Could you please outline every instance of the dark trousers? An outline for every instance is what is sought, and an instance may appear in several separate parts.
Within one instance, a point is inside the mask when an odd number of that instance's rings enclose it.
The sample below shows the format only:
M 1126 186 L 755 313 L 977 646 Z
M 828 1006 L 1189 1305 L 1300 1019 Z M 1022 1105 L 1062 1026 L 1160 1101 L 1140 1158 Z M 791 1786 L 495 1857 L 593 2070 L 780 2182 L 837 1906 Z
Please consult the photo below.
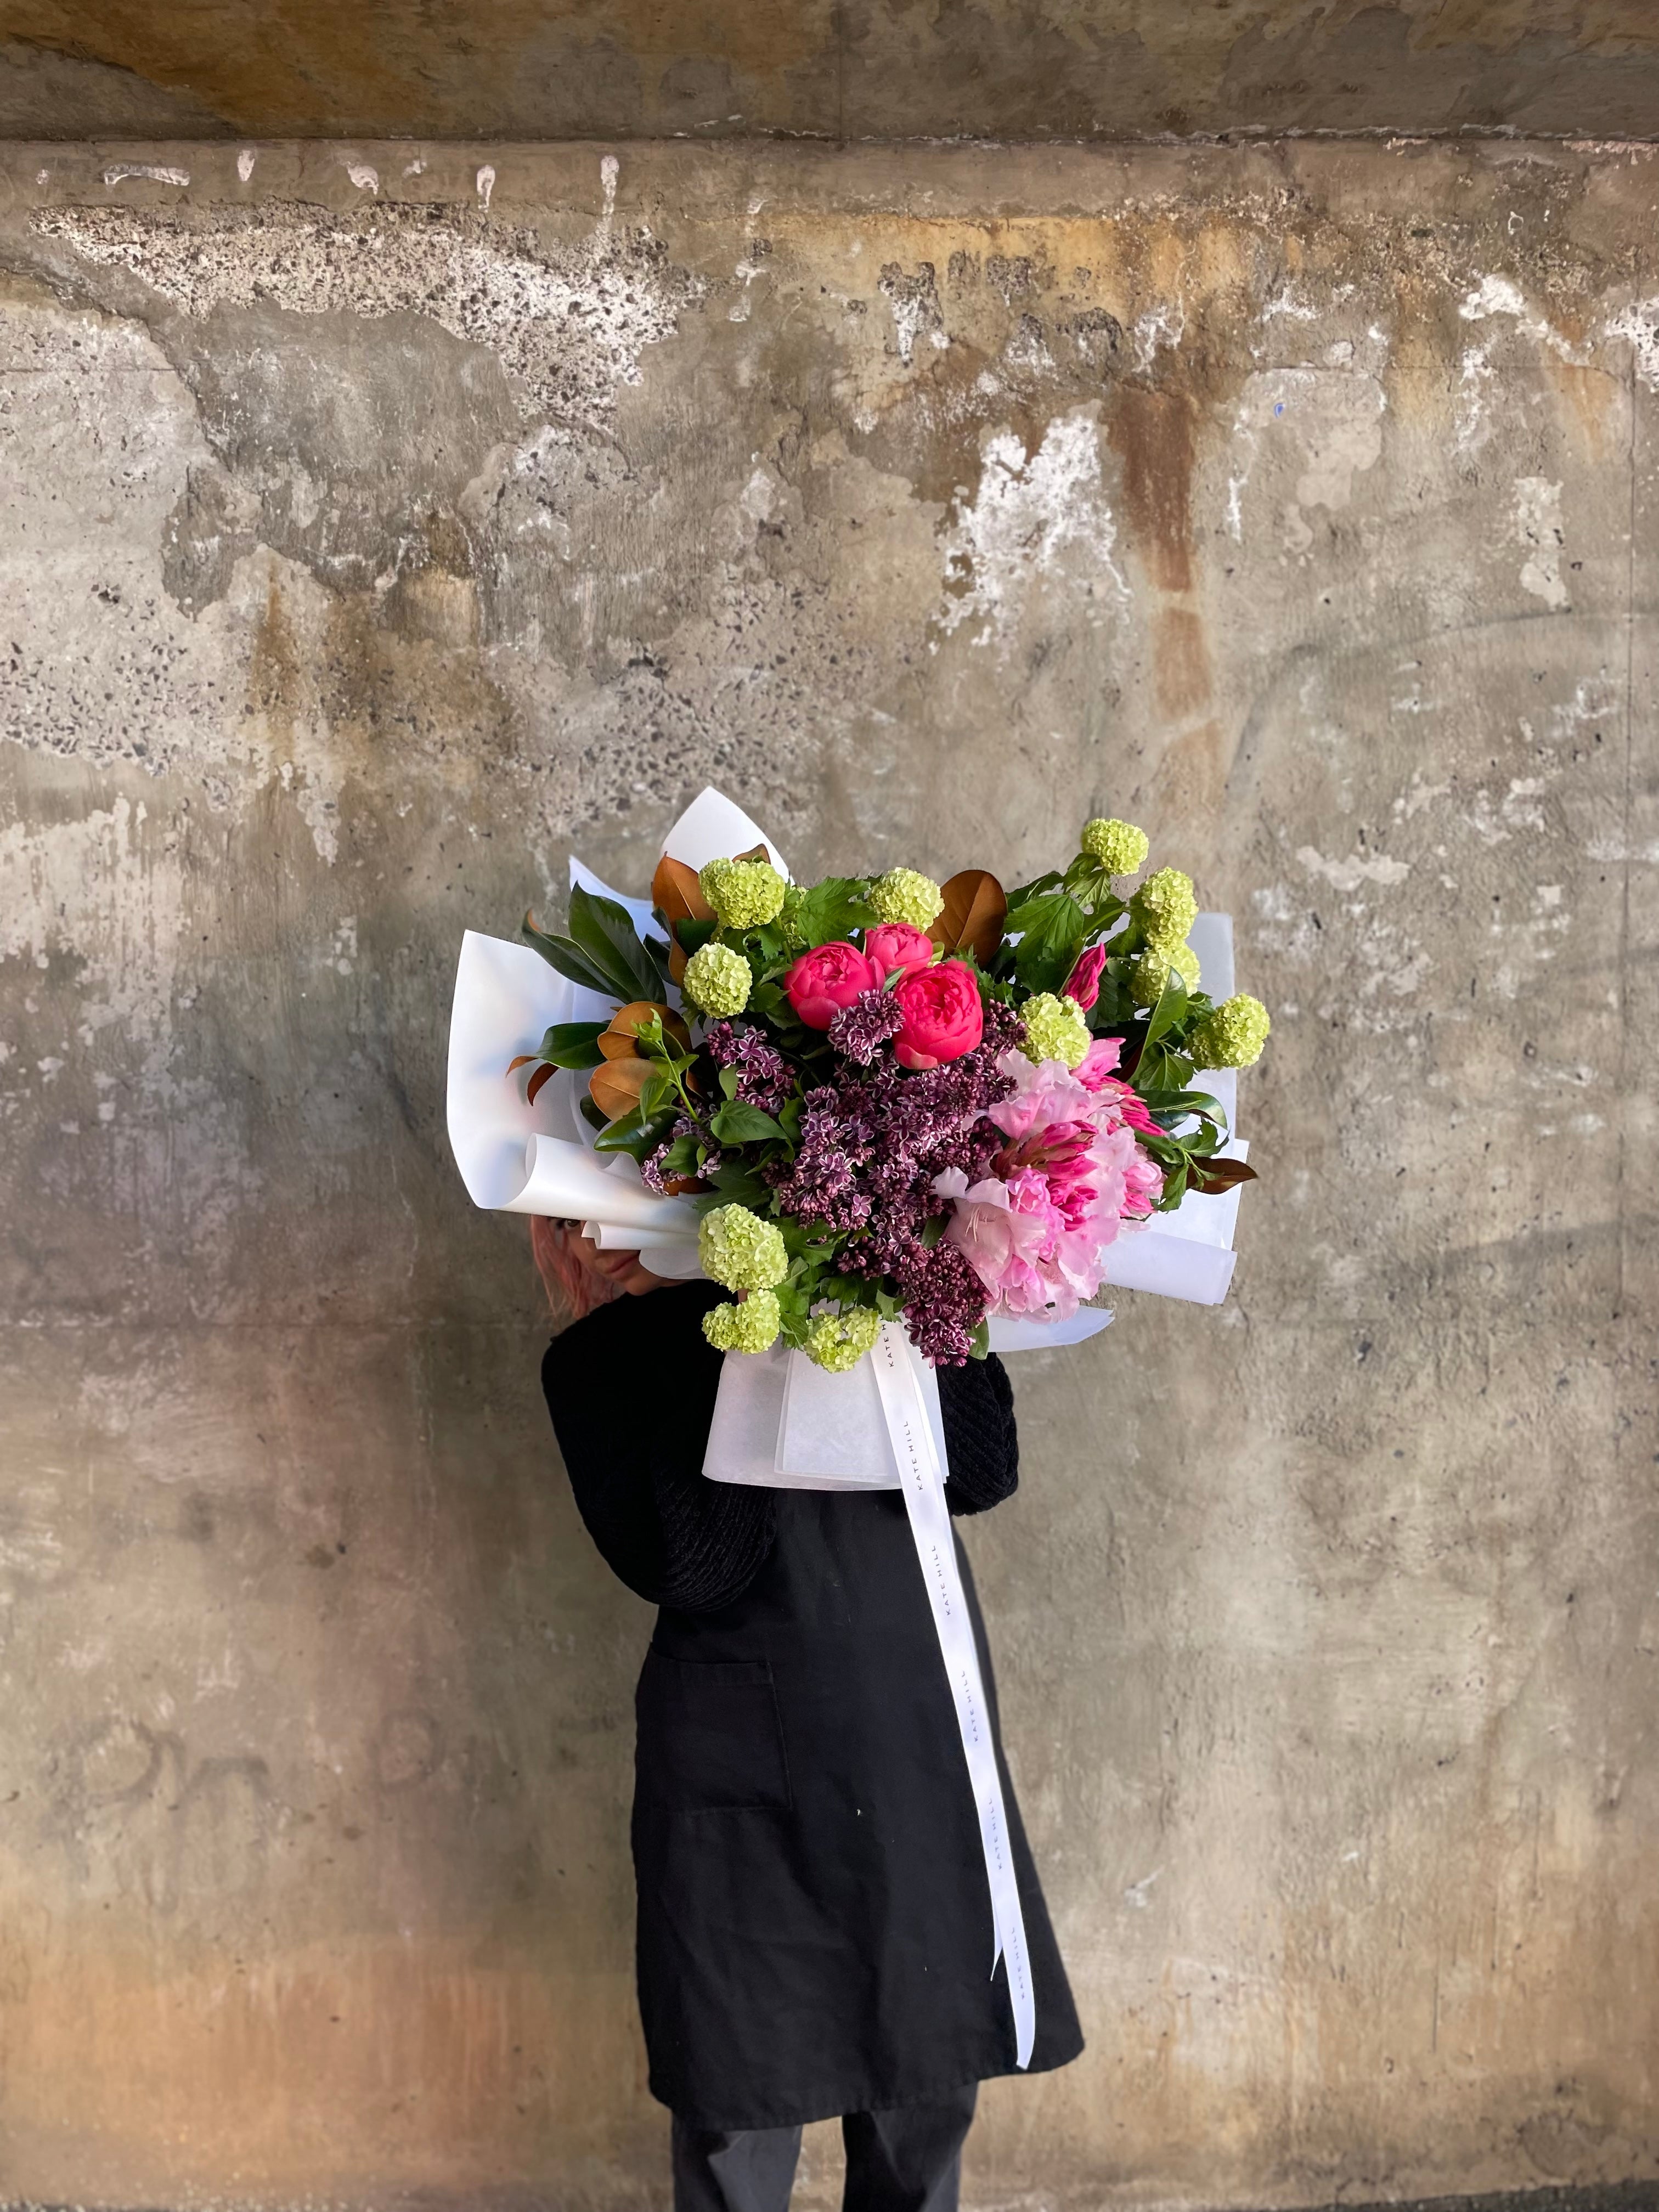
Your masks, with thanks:
M 846 2115 L 842 2121 L 846 2158 L 843 2212 L 957 2212 L 962 2146 L 974 2116 L 977 2084 L 970 2084 L 943 2101 Z M 800 2127 L 711 2132 L 691 2128 L 676 2116 L 672 2128 L 675 2212 L 787 2212 L 802 2141 Z

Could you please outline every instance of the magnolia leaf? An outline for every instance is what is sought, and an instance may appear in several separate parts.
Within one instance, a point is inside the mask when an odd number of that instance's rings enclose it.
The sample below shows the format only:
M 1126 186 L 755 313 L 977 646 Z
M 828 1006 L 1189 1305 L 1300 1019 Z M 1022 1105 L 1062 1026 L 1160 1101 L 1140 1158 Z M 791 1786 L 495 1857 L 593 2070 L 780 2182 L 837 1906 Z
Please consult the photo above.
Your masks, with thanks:
M 714 921 L 714 911 L 702 895 L 697 872 L 665 854 L 659 863 L 650 888 L 653 907 L 669 926 L 671 943 L 674 937 L 676 923 L 683 921 Z
M 942 886 L 944 906 L 927 933 L 945 951 L 971 949 L 981 965 L 988 967 L 1001 941 L 1008 903 L 1000 881 L 985 870 L 970 869 L 959 872 Z
M 690 1035 L 684 1021 L 660 1001 L 637 999 L 620 1007 L 598 1038 L 598 1052 L 608 1060 L 640 1056 L 637 1034 L 653 1015 L 660 1018 L 665 1039 L 672 1039 L 682 1051 L 690 1051 Z
M 1232 1158 L 1193 1160 L 1188 1173 L 1189 1188 L 1212 1195 L 1258 1177 L 1255 1170 L 1243 1160 Z
M 606 1060 L 594 1069 L 589 1079 L 588 1088 L 590 1097 L 609 1121 L 614 1121 L 638 1109 L 642 1091 L 653 1073 L 653 1064 L 641 1057 L 617 1060 Z
M 541 931 L 533 922 L 533 916 L 527 911 L 521 927 L 521 936 L 553 967 L 569 980 L 608 999 L 619 995 L 608 975 L 599 970 L 578 945 L 568 938 Z
M 524 1054 L 516 1056 L 511 1060 L 506 1072 L 509 1075 L 538 1058 L 538 1054 Z
M 627 1152 L 641 1162 L 663 1141 L 672 1121 L 671 1114 L 659 1114 L 645 1119 L 635 1112 L 619 1118 L 600 1132 L 594 1149 L 602 1152 Z
M 601 1055 L 599 1041 L 605 1024 L 596 1021 L 551 1024 L 545 1032 L 537 1057 L 556 1066 L 582 1070 L 596 1066 Z
M 533 1104 L 541 1090 L 556 1071 L 552 1064 L 543 1062 L 530 1079 L 526 1087 L 526 1102 Z
M 609 977 L 611 995 L 627 1000 L 653 998 L 660 982 L 655 966 L 641 943 L 631 917 L 618 902 L 590 892 L 579 884 L 572 889 L 569 902 L 569 931 L 571 938 L 596 969 Z

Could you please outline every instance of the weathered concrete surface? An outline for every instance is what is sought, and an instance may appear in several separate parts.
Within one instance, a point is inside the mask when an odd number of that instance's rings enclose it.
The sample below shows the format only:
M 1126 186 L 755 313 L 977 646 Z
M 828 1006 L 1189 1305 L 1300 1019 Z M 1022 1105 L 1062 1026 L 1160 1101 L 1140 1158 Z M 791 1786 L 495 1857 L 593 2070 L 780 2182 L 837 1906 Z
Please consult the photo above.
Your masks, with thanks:
M 537 1395 L 537 1305 L 519 1231 L 471 1212 L 445 1152 L 439 1092 L 449 975 L 464 925 L 501 930 L 557 884 L 571 841 L 616 878 L 643 882 L 662 826 L 707 778 L 770 821 L 798 865 L 1040 866 L 1089 811 L 1125 811 L 1240 919 L 1242 969 L 1277 1020 L 1248 1100 L 1266 1181 L 1247 1198 L 1237 1294 L 1216 1314 L 1129 1298 L 1105 1340 L 1018 1368 L 1026 1486 L 972 1541 L 1000 1656 L 1011 1747 L 1091 2038 L 1077 2068 L 988 2093 L 969 2181 L 977 2203 L 1290 2204 L 1659 2175 L 1659 1622 L 1652 1375 L 1659 155 L 1520 149 L 903 155 L 599 149 L 210 148 L 15 149 L 3 184 L 4 664 L 0 821 L 5 1211 L 0 1913 L 0 2193 L 121 2205 L 529 2192 L 564 2207 L 661 2202 L 664 2124 L 645 2097 L 630 1984 L 629 1692 L 647 1615 L 601 1571 L 566 1497 Z
M 0 0 L 0 135 L 25 137 L 126 136 L 609 137 L 797 135 L 835 140 L 918 137 L 1134 138 L 1244 132 L 1477 130 L 1601 137 L 1659 135 L 1659 25 L 1649 0 L 705 0 L 667 8 L 650 0 L 493 0 L 474 6 L 391 0 L 354 9 L 324 0 L 285 0 L 276 17 L 265 0 L 198 0 L 184 9 L 161 0 Z

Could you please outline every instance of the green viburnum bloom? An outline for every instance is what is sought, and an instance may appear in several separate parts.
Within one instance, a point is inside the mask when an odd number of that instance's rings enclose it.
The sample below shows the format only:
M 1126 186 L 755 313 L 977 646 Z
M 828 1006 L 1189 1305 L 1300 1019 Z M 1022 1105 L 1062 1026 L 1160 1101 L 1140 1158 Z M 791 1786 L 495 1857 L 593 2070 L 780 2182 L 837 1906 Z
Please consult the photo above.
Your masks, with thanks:
M 721 1304 L 704 1314 L 702 1325 L 706 1340 L 719 1351 L 756 1354 L 769 1348 L 775 1341 L 781 1325 L 779 1301 L 771 1290 L 752 1291 L 741 1304 Z
M 705 866 L 699 873 L 699 888 L 721 927 L 742 931 L 761 927 L 775 920 L 784 904 L 786 881 L 777 870 L 763 860 L 716 860 Z
M 1035 1063 L 1054 1059 L 1069 1069 L 1075 1068 L 1087 1054 L 1091 1040 L 1084 1014 L 1073 999 L 1048 993 L 1033 996 L 1017 1010 L 1026 1032 L 1022 1051 Z
M 1192 880 L 1184 872 L 1166 866 L 1147 878 L 1130 902 L 1152 949 L 1170 955 L 1185 942 L 1198 913 Z
M 711 941 L 699 948 L 689 959 L 681 982 L 682 995 L 703 1012 L 720 1018 L 740 1013 L 747 1003 L 754 979 L 749 963 L 741 953 Z
M 1103 872 L 1114 877 L 1136 873 L 1146 859 L 1150 844 L 1146 834 L 1138 827 L 1116 818 L 1093 817 L 1085 825 L 1080 840 L 1080 850 L 1096 861 Z
M 941 911 L 945 902 L 939 884 L 915 871 L 902 867 L 890 870 L 872 884 L 868 902 L 882 923 L 906 925 L 926 931 Z
M 1270 1017 L 1262 1003 L 1249 994 L 1238 994 L 1227 1000 L 1200 1023 L 1188 1036 L 1185 1048 L 1196 1066 L 1203 1068 L 1236 1068 L 1251 1066 L 1259 1059 L 1271 1029 Z
M 848 1370 L 874 1346 L 881 1327 L 880 1316 L 874 1309 L 860 1306 L 817 1316 L 811 1321 L 804 1348 L 808 1357 L 825 1370 L 836 1374 Z
M 1141 955 L 1130 973 L 1130 988 L 1136 1005 L 1150 1007 L 1156 1005 L 1163 991 L 1171 967 L 1178 973 L 1190 993 L 1197 988 L 1200 978 L 1199 957 L 1190 946 L 1183 944 L 1170 952 L 1148 950 Z
M 714 1281 L 730 1290 L 772 1291 L 787 1278 L 789 1262 L 783 1238 L 778 1227 L 740 1205 L 730 1202 L 703 1215 L 698 1231 L 699 1260 L 705 1273 Z

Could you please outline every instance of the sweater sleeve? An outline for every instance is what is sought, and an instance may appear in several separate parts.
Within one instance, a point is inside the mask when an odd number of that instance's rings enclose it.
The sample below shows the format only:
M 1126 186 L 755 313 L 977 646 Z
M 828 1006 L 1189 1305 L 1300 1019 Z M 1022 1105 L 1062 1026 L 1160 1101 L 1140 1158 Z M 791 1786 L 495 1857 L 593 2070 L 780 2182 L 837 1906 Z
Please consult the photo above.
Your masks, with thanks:
M 579 1510 L 600 1553 L 620 1579 L 646 1601 L 680 1611 L 713 1611 L 737 1598 L 764 1563 L 775 1539 L 776 1501 L 771 1490 L 709 1481 L 701 1471 L 720 1371 L 721 1356 L 706 1343 L 699 1327 L 702 1313 L 722 1295 L 712 1284 L 693 1283 L 614 1301 L 568 1328 L 550 1344 L 542 1364 L 543 1388 Z
M 971 1360 L 960 1367 L 940 1367 L 938 1376 L 949 1467 L 945 1492 L 953 1516 L 985 1511 L 1013 1494 L 1018 1481 L 1018 1443 L 1011 1385 L 1002 1363 L 992 1354 L 981 1361 Z

